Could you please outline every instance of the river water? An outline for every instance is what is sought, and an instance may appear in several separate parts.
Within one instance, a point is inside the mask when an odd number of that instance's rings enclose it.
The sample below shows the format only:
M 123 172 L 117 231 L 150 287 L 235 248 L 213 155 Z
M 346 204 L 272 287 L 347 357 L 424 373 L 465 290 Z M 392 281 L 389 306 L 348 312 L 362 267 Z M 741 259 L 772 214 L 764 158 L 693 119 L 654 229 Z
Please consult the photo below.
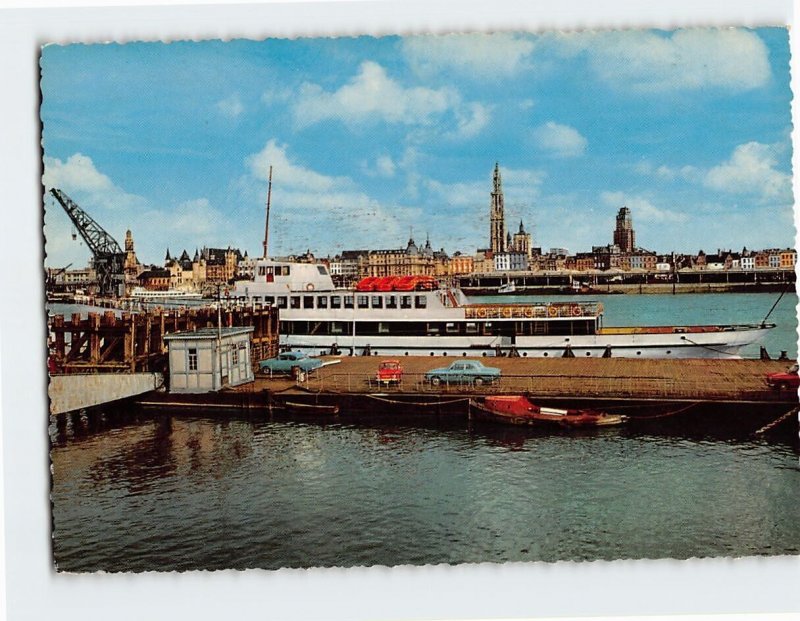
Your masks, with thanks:
M 800 550 L 800 449 L 792 435 L 755 440 L 751 434 L 766 420 L 757 410 L 732 418 L 721 415 L 702 420 L 652 421 L 618 428 L 572 433 L 470 426 L 466 421 L 414 424 L 404 421 L 319 423 L 268 419 L 138 412 L 112 406 L 96 416 L 74 416 L 51 424 L 54 555 L 60 571 L 119 571 L 379 565 L 799 554 Z M 606 296 L 606 325 L 662 323 L 667 313 L 678 323 L 759 322 L 778 296 L 728 294 L 719 296 Z M 785 296 L 769 320 L 780 324 L 767 347 L 796 355 L 794 307 L 796 296 Z

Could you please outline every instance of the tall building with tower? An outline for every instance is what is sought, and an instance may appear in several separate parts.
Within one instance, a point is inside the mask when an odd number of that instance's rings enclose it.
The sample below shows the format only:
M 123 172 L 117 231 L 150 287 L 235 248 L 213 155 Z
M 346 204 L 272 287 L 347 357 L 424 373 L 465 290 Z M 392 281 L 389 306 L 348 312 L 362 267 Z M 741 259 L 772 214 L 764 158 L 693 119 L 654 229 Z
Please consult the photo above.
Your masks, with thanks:
M 624 206 L 619 211 L 616 217 L 616 227 L 614 232 L 613 241 L 614 245 L 618 246 L 621 252 L 626 253 L 634 252 L 635 247 L 635 233 L 633 229 L 630 209 Z
M 502 182 L 498 163 L 496 163 L 493 175 L 493 189 L 491 193 L 490 220 L 490 248 L 493 253 L 505 252 L 506 248 L 506 236 L 504 210 L 504 200 L 502 188 Z

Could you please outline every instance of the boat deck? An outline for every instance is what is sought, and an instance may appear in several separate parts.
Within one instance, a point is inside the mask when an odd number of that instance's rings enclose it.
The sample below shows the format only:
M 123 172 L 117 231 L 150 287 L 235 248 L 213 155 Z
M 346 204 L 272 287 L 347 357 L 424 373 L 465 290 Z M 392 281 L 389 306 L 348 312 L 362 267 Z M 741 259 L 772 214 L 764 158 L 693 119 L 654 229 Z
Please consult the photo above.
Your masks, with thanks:
M 765 385 L 766 374 L 787 370 L 792 361 L 780 360 L 732 360 L 698 359 L 668 360 L 613 358 L 481 358 L 485 365 L 500 368 L 503 375 L 498 383 L 478 387 L 470 385 L 442 385 L 434 387 L 424 381 L 425 372 L 434 368 L 445 367 L 460 357 L 403 357 L 399 359 L 404 369 L 404 379 L 400 386 L 378 386 L 374 378 L 380 361 L 392 358 L 374 356 L 370 357 L 342 357 L 340 363 L 327 365 L 310 374 L 300 384 L 285 376 L 270 378 L 258 375 L 254 383 L 231 389 L 239 392 L 288 391 L 358 394 L 437 395 L 476 395 L 506 393 L 528 393 L 533 397 L 584 400 L 616 399 L 646 401 L 712 401 L 746 403 L 797 403 L 797 392 L 790 390 L 777 390 Z

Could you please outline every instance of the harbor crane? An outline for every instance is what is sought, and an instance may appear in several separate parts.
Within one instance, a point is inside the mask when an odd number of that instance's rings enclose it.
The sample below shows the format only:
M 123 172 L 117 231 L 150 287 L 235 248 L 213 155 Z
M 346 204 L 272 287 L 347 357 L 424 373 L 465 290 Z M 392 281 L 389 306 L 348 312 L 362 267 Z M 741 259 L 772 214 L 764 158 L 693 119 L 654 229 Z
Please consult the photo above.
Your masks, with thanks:
M 93 263 L 97 276 L 99 292 L 102 296 L 113 296 L 120 295 L 121 289 L 124 285 L 124 265 L 125 255 L 117 241 L 67 195 L 61 189 L 51 187 L 50 192 L 56 200 L 64 209 L 78 232 L 86 243 L 93 255 Z

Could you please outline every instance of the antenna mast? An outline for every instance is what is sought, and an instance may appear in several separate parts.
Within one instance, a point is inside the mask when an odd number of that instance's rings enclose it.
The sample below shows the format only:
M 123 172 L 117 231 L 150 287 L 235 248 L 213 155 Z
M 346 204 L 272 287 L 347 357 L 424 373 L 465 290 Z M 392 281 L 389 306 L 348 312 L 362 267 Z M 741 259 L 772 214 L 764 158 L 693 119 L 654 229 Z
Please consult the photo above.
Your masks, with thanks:
M 272 175 L 272 167 L 270 164 L 269 171 L 268 192 L 267 196 L 266 207 L 266 213 L 265 234 L 263 244 L 263 258 L 266 259 L 268 258 L 268 246 L 269 224 L 269 220 L 271 197 Z

